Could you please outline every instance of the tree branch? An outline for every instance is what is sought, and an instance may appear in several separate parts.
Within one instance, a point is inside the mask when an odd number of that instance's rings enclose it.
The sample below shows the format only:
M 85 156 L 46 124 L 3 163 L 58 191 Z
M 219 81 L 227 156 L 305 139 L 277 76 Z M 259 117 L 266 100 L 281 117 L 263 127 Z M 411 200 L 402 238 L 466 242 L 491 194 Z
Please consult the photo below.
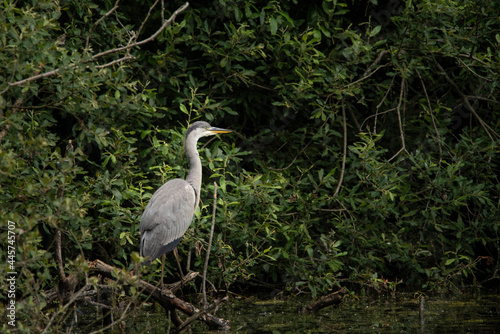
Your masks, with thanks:
M 170 18 L 166 21 L 164 23 L 154 34 L 147 38 L 138 42 L 132 43 L 128 45 L 122 47 L 109 50 L 99 53 L 93 56 L 90 60 L 94 60 L 101 57 L 109 54 L 118 52 L 132 48 L 149 42 L 153 40 L 167 27 L 171 24 L 178 14 L 179 14 L 183 11 L 190 5 L 187 1 L 186 3 L 174 12 Z
M 138 280 L 138 286 L 143 290 L 146 295 L 150 296 L 162 306 L 167 312 L 170 310 L 174 313 L 174 309 L 178 309 L 187 315 L 192 316 L 199 312 L 200 310 L 193 305 L 182 300 L 175 296 L 172 291 L 167 289 L 161 290 L 146 281 Z M 207 324 L 211 329 L 227 330 L 230 328 L 229 321 L 214 316 L 205 312 L 201 311 L 200 315 L 198 318 Z M 95 260 L 89 264 L 89 268 L 108 274 L 112 274 L 116 269 L 116 268 L 99 260 Z
M 468 96 L 463 93 L 457 85 L 448 75 L 441 65 L 436 61 L 436 65 L 450 85 L 454 88 L 461 97 L 463 99 L 464 103 L 467 107 L 472 113 L 478 121 L 481 126 L 485 131 L 493 143 L 494 139 L 491 133 L 496 137 L 499 138 L 500 136 L 499 134 L 495 132 L 492 128 L 485 123 L 474 108 L 470 103 L 468 99 Z
M 128 60 L 132 60 L 136 58 L 135 56 L 129 55 L 128 55 L 105 64 L 101 65 L 98 65 L 94 67 L 98 69 L 99 69 L 111 66 L 117 63 L 119 63 Z
M 164 22 L 160 28 L 153 34 L 147 38 L 138 42 L 132 43 L 122 47 L 116 48 L 99 53 L 91 57 L 90 59 L 83 61 L 79 64 L 72 64 L 67 67 L 69 68 L 73 68 L 79 65 L 91 62 L 106 55 L 107 55 L 130 49 L 137 46 L 147 43 L 153 40 L 165 29 L 174 21 L 177 16 L 189 6 L 188 1 L 185 4 L 176 10 L 168 20 Z M 43 73 L 15 82 L 11 83 L 7 83 L 7 87 L 2 91 L 1 90 L 0 95 L 1 95 L 8 91 L 12 87 L 18 86 L 26 83 L 35 81 L 44 78 L 56 75 L 63 68 L 59 68 L 48 72 Z M 97 68 L 101 68 L 113 65 L 113 64 L 135 58 L 132 56 L 126 56 L 119 59 L 108 63 L 103 65 L 96 66 Z M 101 20 L 106 17 L 107 13 Z M 98 20 L 94 25 L 98 24 Z

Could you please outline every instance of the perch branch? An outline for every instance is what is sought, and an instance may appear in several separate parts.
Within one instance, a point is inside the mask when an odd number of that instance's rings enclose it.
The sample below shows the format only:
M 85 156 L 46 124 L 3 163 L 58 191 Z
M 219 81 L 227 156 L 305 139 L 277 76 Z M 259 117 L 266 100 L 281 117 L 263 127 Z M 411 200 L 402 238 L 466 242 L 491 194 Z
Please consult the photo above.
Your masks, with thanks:
M 152 297 L 156 301 L 166 310 L 167 314 L 174 311 L 173 309 L 177 309 L 189 316 L 192 316 L 200 311 L 199 309 L 188 303 L 178 298 L 168 289 L 161 290 L 157 287 L 143 280 L 138 280 L 138 284 L 145 294 Z M 204 313 L 200 315 L 199 319 L 207 324 L 212 329 L 226 330 L 230 328 L 229 321 L 219 318 L 207 313 Z M 90 268 L 109 275 L 116 270 L 113 266 L 107 264 L 99 260 L 89 263 Z

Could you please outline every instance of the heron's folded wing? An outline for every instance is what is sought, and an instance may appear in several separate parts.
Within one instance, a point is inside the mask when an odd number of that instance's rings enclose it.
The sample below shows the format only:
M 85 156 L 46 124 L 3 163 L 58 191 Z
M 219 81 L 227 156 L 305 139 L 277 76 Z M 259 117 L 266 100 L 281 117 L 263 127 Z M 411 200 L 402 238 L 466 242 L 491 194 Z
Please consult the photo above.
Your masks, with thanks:
M 155 192 L 147 206 L 143 214 L 140 222 L 141 242 L 141 256 L 148 257 L 150 261 L 175 248 L 191 223 L 195 209 L 196 197 L 195 191 L 187 181 L 180 179 L 175 179 L 166 183 Z

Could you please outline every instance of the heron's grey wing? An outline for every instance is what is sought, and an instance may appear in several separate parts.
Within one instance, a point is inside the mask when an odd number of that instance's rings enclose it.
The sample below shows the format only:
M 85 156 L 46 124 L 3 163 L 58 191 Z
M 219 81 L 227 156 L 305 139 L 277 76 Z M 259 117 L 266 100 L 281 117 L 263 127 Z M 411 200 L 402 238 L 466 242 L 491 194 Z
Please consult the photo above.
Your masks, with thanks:
M 142 257 L 147 257 L 149 262 L 174 249 L 177 245 L 188 228 L 192 220 L 195 209 L 196 199 L 196 194 L 193 188 L 187 181 L 180 179 L 175 179 L 167 182 L 154 193 L 147 206 L 142 216 L 140 223 L 141 240 L 140 253 Z

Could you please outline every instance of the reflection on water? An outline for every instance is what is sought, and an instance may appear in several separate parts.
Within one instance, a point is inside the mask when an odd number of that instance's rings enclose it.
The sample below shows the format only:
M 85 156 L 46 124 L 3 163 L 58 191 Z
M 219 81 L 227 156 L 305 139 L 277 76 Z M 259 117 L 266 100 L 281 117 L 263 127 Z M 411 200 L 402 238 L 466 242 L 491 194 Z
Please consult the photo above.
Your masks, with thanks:
M 461 296 L 446 299 L 435 297 L 426 297 L 424 316 L 422 325 L 419 315 L 419 298 L 385 298 L 361 300 L 347 299 L 338 307 L 330 307 L 322 310 L 317 314 L 299 314 L 297 310 L 301 300 L 293 299 L 285 302 L 277 301 L 236 300 L 227 304 L 217 312 L 216 316 L 231 320 L 231 330 L 224 333 L 338 333 L 455 333 L 500 333 L 500 296 L 465 297 Z M 165 315 L 163 312 L 143 319 L 142 325 L 135 324 L 137 330 L 148 328 L 148 333 L 165 332 Z M 207 333 L 206 325 L 198 324 L 191 329 L 191 333 Z

